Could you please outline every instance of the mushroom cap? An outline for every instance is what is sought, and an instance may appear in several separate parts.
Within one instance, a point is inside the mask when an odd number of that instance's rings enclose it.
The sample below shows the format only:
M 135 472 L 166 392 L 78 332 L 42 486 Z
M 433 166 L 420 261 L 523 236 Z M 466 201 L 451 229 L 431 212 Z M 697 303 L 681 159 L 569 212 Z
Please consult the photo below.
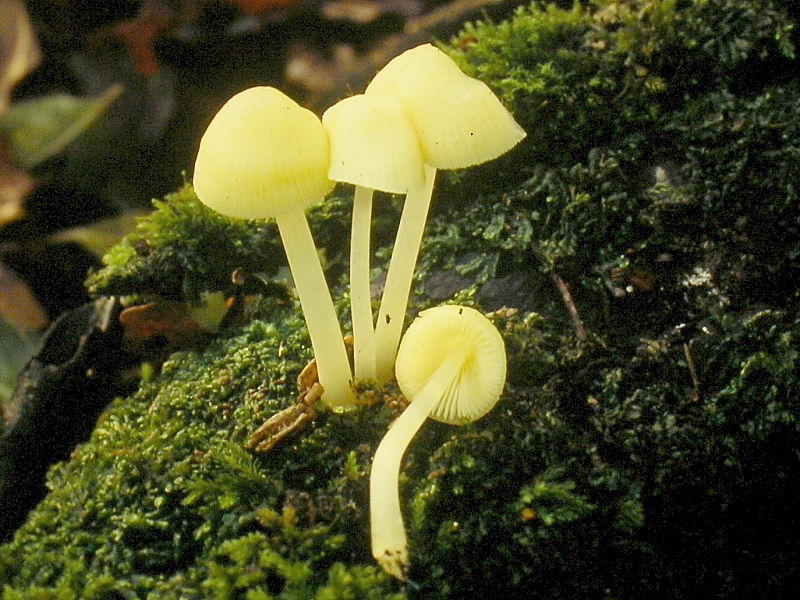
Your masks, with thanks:
M 422 311 L 408 328 L 400 344 L 395 365 L 397 381 L 404 395 L 412 401 L 433 375 L 451 352 L 465 352 L 466 357 L 457 375 L 434 410 L 430 414 L 431 418 L 448 424 L 461 425 L 475 421 L 490 411 L 499 399 L 505 383 L 506 371 L 506 356 L 504 342 L 499 332 L 489 319 L 473 308 L 454 305 L 446 305 Z
M 329 135 L 331 160 L 328 175 L 330 179 L 349 183 L 393 193 L 406 193 L 410 190 L 424 185 L 424 165 L 421 148 L 413 126 L 402 104 L 394 97 L 356 95 L 342 100 L 328 109 L 322 116 L 322 121 Z
M 463 73 L 452 59 L 439 49 L 429 44 L 424 44 L 400 54 L 379 71 L 366 89 L 365 95 L 395 96 L 400 99 L 408 111 L 420 141 L 425 162 L 437 168 L 447 169 L 464 168 L 482 163 L 504 154 L 526 136 L 525 132 L 486 84 Z
M 277 89 L 270 87 L 253 87 L 240 92 L 228 100 L 214 117 L 201 139 L 194 169 L 193 185 L 198 198 L 209 207 L 228 216 L 256 219 L 267 219 L 292 210 L 303 209 L 320 200 L 335 186 L 327 176 L 330 154 L 327 134 L 319 118 L 312 112 L 303 108 Z

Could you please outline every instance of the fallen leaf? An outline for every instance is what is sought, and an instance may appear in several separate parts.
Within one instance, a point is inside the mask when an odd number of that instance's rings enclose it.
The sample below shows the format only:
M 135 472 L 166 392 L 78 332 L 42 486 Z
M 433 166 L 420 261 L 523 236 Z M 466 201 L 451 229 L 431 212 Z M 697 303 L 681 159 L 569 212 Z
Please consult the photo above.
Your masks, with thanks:
M 18 166 L 10 153 L 0 139 L 0 226 L 21 218 L 24 212 L 22 206 L 25 198 L 34 186 L 34 182 L 27 172 Z
M 28 332 L 34 332 L 43 329 L 48 323 L 48 317 L 43 308 L 30 289 L 20 277 L 13 271 L 0 262 L 0 313 L 6 322 L 22 335 Z
M 325 92 L 331 89 L 337 81 L 337 73 L 343 70 L 352 68 L 352 64 L 356 63 L 357 59 L 355 51 L 351 46 L 343 44 L 335 46 L 330 59 L 324 58 L 321 53 L 308 48 L 306 44 L 298 42 L 290 50 L 285 72 L 286 79 L 303 87 L 313 93 Z
M 161 336 L 172 345 L 179 348 L 199 348 L 205 345 L 212 337 L 212 333 L 204 329 L 195 321 L 188 306 L 184 303 L 164 300 L 126 308 L 121 312 L 119 320 L 125 327 L 125 339 L 136 345 L 144 344 L 156 336 Z
M 63 94 L 57 94 L 14 103 L 0 120 L 0 134 L 5 138 L 20 167 L 31 168 L 60 152 L 91 125 L 122 92 L 121 85 L 113 85 L 99 98 L 81 98 Z
M 138 219 L 148 214 L 150 211 L 131 209 L 117 216 L 95 221 L 88 225 L 71 228 L 60 231 L 49 238 L 53 242 L 77 242 L 100 258 L 114 245 L 118 243 L 120 239 L 136 230 Z
M 252 16 L 256 16 L 268 10 L 285 7 L 299 2 L 301 0 L 228 0 L 233 4 L 237 5 L 245 15 Z
M 0 0 L 0 116 L 4 113 L 10 103 L 10 93 L 16 83 L 38 64 L 40 57 L 40 51 L 23 2 L 16 0 Z
M 11 422 L 15 417 L 14 407 L 6 403 L 11 397 L 17 385 L 19 374 L 28 362 L 39 346 L 42 335 L 38 332 L 23 334 L 16 330 L 0 316 L 0 406 L 0 429 L 1 434 L 5 425 L 4 421 Z
M 385 14 L 396 14 L 406 18 L 419 16 L 421 9 L 420 3 L 416 0 L 333 0 L 323 4 L 321 8 L 321 14 L 328 19 L 335 20 L 344 20 L 360 24 L 368 23 Z
M 16 83 L 38 64 L 40 57 L 39 48 L 23 2 L 16 0 L 0 0 L 0 119 L 9 107 L 11 91 Z M 12 153 L 0 138 L 0 226 L 22 217 L 22 202 L 34 185 L 33 179 L 15 161 Z
M 382 14 L 382 8 L 380 3 L 370 0 L 336 0 L 323 4 L 321 11 L 322 15 L 328 19 L 335 20 L 347 20 L 356 23 L 364 24 L 372 21 Z
M 155 55 L 154 42 L 160 35 L 172 25 L 173 17 L 172 10 L 163 3 L 158 1 L 149 0 L 143 3 L 134 19 L 119 24 L 112 28 L 111 34 L 121 39 L 128 49 L 136 72 L 145 76 L 153 76 L 158 72 L 159 66 Z

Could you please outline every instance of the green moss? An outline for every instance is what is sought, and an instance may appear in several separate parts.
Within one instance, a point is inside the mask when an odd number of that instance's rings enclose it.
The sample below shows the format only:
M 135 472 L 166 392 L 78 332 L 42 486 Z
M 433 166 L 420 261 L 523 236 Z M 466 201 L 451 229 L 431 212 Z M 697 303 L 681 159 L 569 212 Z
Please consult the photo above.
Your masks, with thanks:
M 786 2 L 767 0 L 744 2 L 733 0 L 683 1 L 673 0 L 641 0 L 625 3 L 608 0 L 600 0 L 587 7 L 577 2 L 570 11 L 538 3 L 518 8 L 513 18 L 500 24 L 485 22 L 467 25 L 451 42 L 450 54 L 467 73 L 486 81 L 514 111 L 529 134 L 526 151 L 543 160 L 580 160 L 579 148 L 585 150 L 612 137 L 629 135 L 682 105 L 686 98 L 713 89 L 749 86 L 756 88 L 764 82 L 764 64 L 774 76 L 783 68 L 789 69 L 794 56 L 794 21 L 785 13 Z
M 163 372 L 132 397 L 114 404 L 99 424 L 90 442 L 81 447 L 70 462 L 54 468 L 48 480 L 52 491 L 0 557 L 0 580 L 9 585 L 63 591 L 63 598 L 81 597 L 90 586 L 102 587 L 105 598 L 120 594 L 223 598 L 250 597 L 308 598 L 317 587 L 325 598 L 368 598 L 389 596 L 393 586 L 388 577 L 373 566 L 365 544 L 365 532 L 353 526 L 364 518 L 364 469 L 344 476 L 346 464 L 365 460 L 363 450 L 357 459 L 349 458 L 343 448 L 374 443 L 386 426 L 386 416 L 375 410 L 360 416 L 325 413 L 291 445 L 280 446 L 263 457 L 255 457 L 239 446 L 263 419 L 294 402 L 294 379 L 309 355 L 301 337 L 265 320 L 255 320 L 211 345 L 203 354 L 177 354 L 164 365 Z M 20 549 L 25 551 L 25 560 L 13 558 Z M 252 596 L 258 589 L 273 596 Z M 195 590 L 187 596 L 182 591 L 188 586 Z
M 279 266 L 285 263 L 275 225 L 227 218 L 207 208 L 198 201 L 190 185 L 185 185 L 181 190 L 165 197 L 163 201 L 154 200 L 155 211 L 139 222 L 137 231 L 125 238 L 105 255 L 103 261 L 106 267 L 90 277 L 87 283 L 90 293 L 97 295 L 129 295 L 146 293 L 173 300 L 198 301 L 200 292 L 226 290 L 231 287 L 231 275 L 238 267 L 248 274 L 262 273 L 267 277 L 275 274 Z
M 50 472 L 51 493 L 0 553 L 4 597 L 278 598 L 452 598 L 498 596 L 602 598 L 778 596 L 795 585 L 799 522 L 793 485 L 800 473 L 800 386 L 796 377 L 800 330 L 796 287 L 800 266 L 800 215 L 797 198 L 800 97 L 793 54 L 796 12 L 792 2 L 738 0 L 601 2 L 587 9 L 522 8 L 507 23 L 470 25 L 448 48 L 464 66 L 496 87 L 528 130 L 530 139 L 518 153 L 439 187 L 420 262 L 411 311 L 453 299 L 490 311 L 506 342 L 509 362 L 508 386 L 496 409 L 476 424 L 458 428 L 432 422 L 425 423 L 405 459 L 400 487 L 413 558 L 409 586 L 395 582 L 376 568 L 369 552 L 367 500 L 369 462 L 392 416 L 381 401 L 343 414 L 321 411 L 315 422 L 259 456 L 240 447 L 262 420 L 295 401 L 294 379 L 311 356 L 298 306 L 265 298 L 251 305 L 248 324 L 224 329 L 206 351 L 177 354 L 138 393 L 109 407 L 88 444 Z M 92 278 L 93 291 L 189 298 L 191 290 L 222 289 L 233 268 L 270 272 L 261 261 L 278 242 L 271 226 L 209 217 L 186 189 L 171 197 L 108 260 L 108 267 Z M 337 195 L 311 212 L 312 227 L 324 250 L 337 304 L 346 315 L 345 265 L 348 195 Z M 397 202 L 380 196 L 375 209 L 381 241 L 397 219 Z M 388 248 L 378 249 L 377 272 L 385 270 Z M 227 244 L 224 262 L 214 257 L 220 244 Z M 584 340 L 577 335 L 576 315 L 585 329 Z
M 530 515 L 531 520 L 536 519 L 545 527 L 551 527 L 558 524 L 572 522 L 591 513 L 597 507 L 587 502 L 585 497 L 574 494 L 575 483 L 571 481 L 563 482 L 557 481 L 556 473 L 545 472 L 542 476 L 534 479 L 533 483 L 521 487 L 519 493 L 519 499 L 514 508 L 518 510 L 523 518 Z M 524 513 L 527 508 L 534 512 Z

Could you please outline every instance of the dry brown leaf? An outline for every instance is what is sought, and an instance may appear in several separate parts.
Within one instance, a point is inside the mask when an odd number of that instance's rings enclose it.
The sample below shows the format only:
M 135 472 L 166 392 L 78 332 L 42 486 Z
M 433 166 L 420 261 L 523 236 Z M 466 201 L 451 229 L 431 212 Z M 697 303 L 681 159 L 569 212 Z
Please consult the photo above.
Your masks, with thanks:
M 163 3 L 157 0 L 148 0 L 143 3 L 134 19 L 128 20 L 113 27 L 111 33 L 121 39 L 128 48 L 137 73 L 149 77 L 155 75 L 160 69 L 155 55 L 154 42 L 160 35 L 172 25 L 173 13 L 171 9 Z
M 203 328 L 193 319 L 190 309 L 185 303 L 173 301 L 163 300 L 126 308 L 120 313 L 119 320 L 125 327 L 125 339 L 132 344 L 139 345 L 144 344 L 156 336 L 161 336 L 176 348 L 201 348 L 213 337 L 212 333 Z
M 0 118 L 4 114 L 10 103 L 11 91 L 16 83 L 26 75 L 40 61 L 40 52 L 24 3 L 19 0 L 0 0 Z M 21 217 L 23 200 L 32 189 L 34 184 L 32 178 L 16 164 L 7 148 L 0 139 L 0 226 Z
M 34 182 L 27 172 L 16 165 L 11 155 L 0 139 L 0 226 L 20 218 L 23 214 L 23 201 L 34 186 Z
M 16 83 L 30 71 L 40 61 L 40 51 L 23 2 L 19 0 L 0 0 L 0 116 L 5 111 L 10 101 L 10 93 Z
M 382 11 L 380 3 L 372 0 L 334 0 L 334 1 L 323 4 L 321 8 L 321 13 L 325 18 L 333 20 L 346 20 L 360 24 L 369 23 L 381 15 Z
M 421 11 L 420 1 L 414 0 L 332 0 L 323 4 L 320 10 L 323 16 L 331 20 L 345 20 L 361 24 L 368 23 L 385 14 L 396 14 L 405 17 L 414 17 L 419 15 Z
M 287 80 L 304 87 L 312 94 L 326 92 L 332 89 L 337 81 L 337 75 L 340 71 L 352 69 L 358 60 L 355 51 L 351 46 L 343 44 L 337 45 L 333 50 L 331 58 L 327 59 L 319 52 L 312 50 L 304 43 L 297 43 L 290 49 L 289 58 L 286 64 L 285 76 Z
M 48 324 L 48 318 L 43 308 L 25 282 L 13 271 L 0 262 L 0 315 L 15 329 L 22 334 L 41 330 Z
M 264 12 L 271 10 L 285 7 L 296 3 L 300 0 L 228 0 L 233 4 L 239 6 L 243 13 L 250 16 L 257 16 Z

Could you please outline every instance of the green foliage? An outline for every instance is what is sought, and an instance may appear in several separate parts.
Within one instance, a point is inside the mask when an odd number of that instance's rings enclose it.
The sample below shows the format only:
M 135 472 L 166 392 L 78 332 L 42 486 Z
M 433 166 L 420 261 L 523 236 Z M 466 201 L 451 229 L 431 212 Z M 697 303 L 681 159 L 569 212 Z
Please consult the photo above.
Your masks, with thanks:
M 387 424 L 382 411 L 357 416 L 321 414 L 314 426 L 299 434 L 293 444 L 280 446 L 265 456 L 254 456 L 240 446 L 261 421 L 295 401 L 292 383 L 309 356 L 303 335 L 296 335 L 296 321 L 269 308 L 261 315 L 277 321 L 255 320 L 211 345 L 203 354 L 177 354 L 165 364 L 161 375 L 145 384 L 137 394 L 112 406 L 87 444 L 81 447 L 70 462 L 56 466 L 49 475 L 50 494 L 0 555 L 0 580 L 7 585 L 5 597 L 14 598 L 14 589 L 24 589 L 25 598 L 55 594 L 61 598 L 135 596 L 197 598 L 363 598 L 396 597 L 390 578 L 372 564 L 365 542 L 363 523 L 366 475 L 344 475 L 348 459 L 342 445 L 375 444 Z
M 785 297 L 780 283 L 796 277 L 798 224 L 796 183 L 800 174 L 797 146 L 798 83 L 783 76 L 794 68 L 794 22 L 781 3 L 718 1 L 678 3 L 643 0 L 635 3 L 599 2 L 593 10 L 576 5 L 569 11 L 536 5 L 519 9 L 512 19 L 498 25 L 478 22 L 454 38 L 448 52 L 468 71 L 487 80 L 515 110 L 530 135 L 521 148 L 500 161 L 488 180 L 503 192 L 466 205 L 457 190 L 443 197 L 444 221 L 427 241 L 436 252 L 426 272 L 456 268 L 464 283 L 481 284 L 494 275 L 504 276 L 533 262 L 546 274 L 557 270 L 583 304 L 582 317 L 613 335 L 645 330 L 652 336 L 674 323 Z M 594 78 L 610 82 L 613 102 L 592 100 Z M 669 85 L 656 95 L 643 81 L 657 72 Z M 559 84 L 540 78 L 543 66 L 558 74 Z M 671 297 L 652 302 L 654 287 Z M 468 239 L 472 253 L 453 252 Z M 549 312 L 543 299 L 534 308 Z M 643 64 L 648 74 L 636 74 Z
M 90 277 L 87 283 L 90 293 L 97 295 L 128 295 L 145 293 L 168 299 L 196 302 L 201 292 L 227 290 L 231 285 L 231 274 L 238 268 L 251 275 L 261 273 L 266 277 L 274 275 L 284 260 L 275 225 L 227 218 L 209 209 L 198 201 L 191 186 L 187 184 L 179 191 L 169 195 L 162 201 L 154 200 L 155 211 L 139 221 L 136 232 L 128 236 L 104 256 L 103 261 L 106 267 Z
M 254 533 L 222 544 L 213 553 L 214 562 L 209 561 L 208 565 L 211 578 L 203 584 L 203 590 L 208 593 L 205 597 L 223 600 L 242 598 L 246 600 L 307 600 L 338 600 L 373 599 L 400 600 L 405 596 L 401 593 L 385 594 L 386 578 L 376 566 L 347 567 L 341 563 L 332 564 L 324 584 L 314 589 L 314 574 L 310 563 L 293 563 L 286 560 L 270 546 L 269 540 L 261 533 Z
M 788 17 L 779 1 L 763 0 L 752 2 L 725 0 L 682 2 L 675 0 L 639 0 L 625 3 L 614 0 L 597 0 L 591 8 L 576 2 L 570 11 L 536 3 L 518 9 L 513 18 L 496 25 L 485 21 L 468 25 L 451 41 L 449 53 L 467 73 L 486 81 L 512 109 L 529 135 L 523 152 L 545 162 L 574 161 L 599 142 L 630 135 L 673 109 L 679 108 L 686 98 L 711 89 L 725 89 L 763 82 L 765 63 L 772 74 L 791 67 L 795 46 L 792 37 L 795 23 Z
M 56 94 L 44 97 L 20 101 L 13 104 L 0 120 L 0 135 L 9 146 L 11 151 L 21 166 L 29 169 L 58 154 L 69 144 L 88 129 L 101 117 L 108 107 L 122 92 L 121 86 L 115 84 L 97 98 L 79 98 L 64 94 Z
M 29 360 L 39 342 L 40 334 L 28 334 L 23 337 L 4 319 L 0 318 L 0 405 L 5 404 L 12 396 L 19 372 Z M 2 418 L 0 420 L 0 433 L 3 429 Z
M 519 493 L 520 498 L 514 507 L 521 513 L 527 509 L 533 511 L 530 518 L 537 519 L 546 527 L 574 521 L 591 513 L 596 507 L 586 501 L 585 497 L 574 494 L 575 483 L 571 481 L 563 482 L 554 481 L 558 473 L 545 472 L 541 477 L 537 477 L 532 484 L 521 487 Z

